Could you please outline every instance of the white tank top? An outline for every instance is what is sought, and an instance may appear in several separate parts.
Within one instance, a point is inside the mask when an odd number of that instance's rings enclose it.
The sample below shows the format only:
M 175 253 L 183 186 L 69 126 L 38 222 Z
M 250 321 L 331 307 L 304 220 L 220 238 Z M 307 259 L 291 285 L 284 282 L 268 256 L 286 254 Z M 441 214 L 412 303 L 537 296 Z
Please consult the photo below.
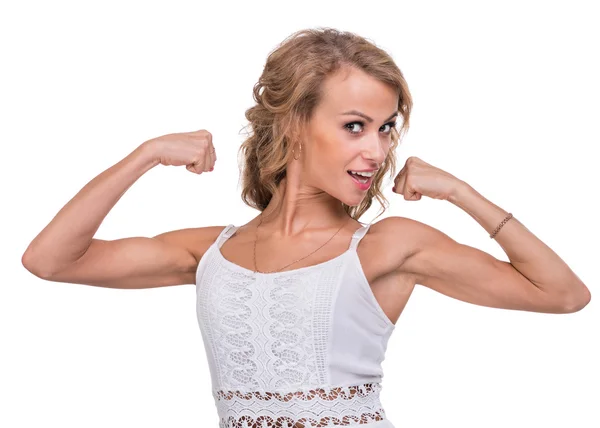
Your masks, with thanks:
M 309 428 L 333 425 L 358 425 L 387 419 L 379 397 L 383 374 L 381 364 L 384 359 L 388 341 L 395 327 L 379 305 L 367 281 L 356 250 L 361 239 L 368 231 L 370 224 L 362 226 L 353 235 L 348 249 L 340 255 L 322 263 L 297 269 L 271 273 L 257 273 L 227 260 L 220 251 L 221 246 L 239 228 L 231 224 L 225 227 L 200 260 L 196 273 L 197 315 L 211 374 L 212 388 L 221 428 L 230 427 L 299 427 Z

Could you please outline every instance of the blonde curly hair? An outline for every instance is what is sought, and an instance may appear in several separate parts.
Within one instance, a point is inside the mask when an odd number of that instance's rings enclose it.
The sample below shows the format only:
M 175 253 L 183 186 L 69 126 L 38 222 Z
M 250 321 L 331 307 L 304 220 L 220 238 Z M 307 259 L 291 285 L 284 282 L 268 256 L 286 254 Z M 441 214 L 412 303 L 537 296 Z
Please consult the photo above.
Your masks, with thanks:
M 391 135 L 392 142 L 387 157 L 376 174 L 366 196 L 358 206 L 349 206 L 343 203 L 344 210 L 357 221 L 371 206 L 375 197 L 383 208 L 380 215 L 385 211 L 387 201 L 380 189 L 385 174 L 390 171 L 390 179 L 396 175 L 395 149 L 408 130 L 412 99 L 402 73 L 389 54 L 367 39 L 350 32 L 321 27 L 314 29 L 304 29 L 291 34 L 269 54 L 262 73 L 253 89 L 254 106 L 246 110 L 245 115 L 251 130 L 238 151 L 243 157 L 241 164 L 242 190 L 241 197 L 245 204 L 263 211 L 267 206 L 281 181 L 286 175 L 286 166 L 292 155 L 292 149 L 298 140 L 299 130 L 308 123 L 322 96 L 321 87 L 326 78 L 346 66 L 355 67 L 395 89 L 398 94 L 398 113 L 403 119 L 400 129 L 392 128 Z

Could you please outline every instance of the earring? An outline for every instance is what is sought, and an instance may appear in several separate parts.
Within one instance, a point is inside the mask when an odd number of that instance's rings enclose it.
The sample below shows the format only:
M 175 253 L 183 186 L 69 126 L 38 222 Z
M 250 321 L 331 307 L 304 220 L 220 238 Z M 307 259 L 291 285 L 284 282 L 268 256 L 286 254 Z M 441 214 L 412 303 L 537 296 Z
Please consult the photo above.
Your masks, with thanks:
M 293 157 L 294 160 L 298 160 L 300 158 L 301 150 L 301 143 L 299 143 L 299 150 L 298 157 L 295 156 L 295 153 L 294 148 L 292 149 Z

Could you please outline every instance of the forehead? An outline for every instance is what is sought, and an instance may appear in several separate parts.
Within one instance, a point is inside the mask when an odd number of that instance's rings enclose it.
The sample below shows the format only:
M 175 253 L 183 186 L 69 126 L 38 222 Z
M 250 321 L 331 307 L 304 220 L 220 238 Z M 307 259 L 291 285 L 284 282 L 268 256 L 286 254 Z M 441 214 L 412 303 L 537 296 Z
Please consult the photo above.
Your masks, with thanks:
M 320 106 L 323 111 L 332 114 L 339 114 L 350 109 L 355 109 L 376 118 L 386 118 L 397 109 L 398 101 L 398 94 L 394 88 L 387 84 L 380 81 L 363 71 L 353 67 L 345 67 L 325 79 L 323 86 L 323 95 Z

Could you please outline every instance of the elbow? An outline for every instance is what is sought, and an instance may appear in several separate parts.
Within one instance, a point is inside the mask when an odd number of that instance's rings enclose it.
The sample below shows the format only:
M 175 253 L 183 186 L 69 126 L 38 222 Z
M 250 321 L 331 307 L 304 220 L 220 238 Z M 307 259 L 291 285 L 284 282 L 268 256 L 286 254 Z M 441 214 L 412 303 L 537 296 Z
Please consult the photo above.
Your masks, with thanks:
M 564 313 L 572 313 L 577 312 L 581 310 L 588 305 L 591 300 L 591 292 L 586 286 L 582 284 L 581 287 L 581 291 L 573 294 L 567 298 L 563 299 L 564 305 Z
M 21 262 L 24 268 L 37 277 L 42 279 L 46 279 L 50 277 L 51 273 L 47 270 L 43 269 L 42 265 L 38 261 L 34 260 L 34 258 L 30 250 L 26 250 L 24 254 L 22 255 Z
M 30 249 L 26 250 L 22 256 L 21 261 L 22 264 L 29 272 L 34 273 L 35 268 L 33 266 L 33 262 L 31 254 L 29 250 Z

